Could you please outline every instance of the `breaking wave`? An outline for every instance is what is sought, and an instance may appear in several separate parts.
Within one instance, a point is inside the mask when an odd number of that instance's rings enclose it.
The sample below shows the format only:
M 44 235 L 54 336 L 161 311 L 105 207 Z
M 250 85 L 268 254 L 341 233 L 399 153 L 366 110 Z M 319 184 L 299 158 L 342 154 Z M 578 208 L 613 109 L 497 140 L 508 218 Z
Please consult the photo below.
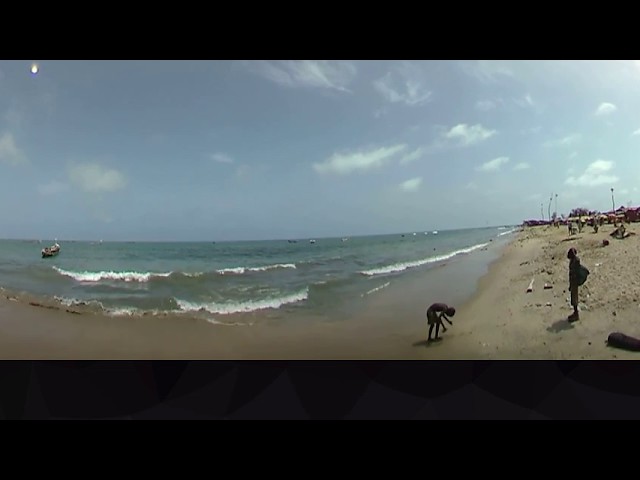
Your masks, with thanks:
M 461 254 L 469 253 L 476 250 L 484 247 L 488 245 L 488 243 L 485 243 L 479 244 L 467 248 L 454 251 L 448 254 L 436 256 L 410 262 L 397 263 L 379 268 L 362 271 L 360 273 L 367 276 L 381 275 L 385 274 L 394 273 L 421 266 L 428 264 L 446 260 Z
M 305 290 L 288 295 L 271 299 L 259 300 L 253 300 L 242 302 L 218 303 L 213 302 L 207 303 L 195 303 L 175 298 L 178 305 L 182 311 L 191 312 L 205 311 L 210 313 L 217 314 L 249 313 L 260 310 L 271 309 L 277 309 L 284 305 L 289 304 L 297 303 L 308 299 L 309 291 L 307 287 Z
M 119 272 L 109 271 L 103 271 L 95 272 L 85 271 L 83 272 L 67 271 L 54 266 L 52 268 L 62 275 L 69 277 L 81 282 L 98 282 L 102 280 L 118 280 L 128 282 L 146 282 L 155 277 L 169 277 L 173 272 L 163 273 L 140 272 L 130 271 Z

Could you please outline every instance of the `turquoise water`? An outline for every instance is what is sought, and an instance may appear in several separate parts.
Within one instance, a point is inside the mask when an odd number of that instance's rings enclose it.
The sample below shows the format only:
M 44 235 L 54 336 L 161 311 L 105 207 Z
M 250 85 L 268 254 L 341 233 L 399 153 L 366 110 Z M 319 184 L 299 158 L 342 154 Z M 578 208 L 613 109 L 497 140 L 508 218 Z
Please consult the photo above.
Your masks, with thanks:
M 52 299 L 67 305 L 88 305 L 114 315 L 173 312 L 219 317 L 239 313 L 299 309 L 321 312 L 364 295 L 374 294 L 394 279 L 413 271 L 430 269 L 453 257 L 472 255 L 495 239 L 504 237 L 514 231 L 512 227 L 488 228 L 430 232 L 414 232 L 390 235 L 323 239 L 299 239 L 295 243 L 285 240 L 271 241 L 200 243 L 84 242 L 58 240 L 62 250 L 58 256 L 42 259 L 40 250 L 54 241 L 0 240 L 0 285 L 6 289 Z

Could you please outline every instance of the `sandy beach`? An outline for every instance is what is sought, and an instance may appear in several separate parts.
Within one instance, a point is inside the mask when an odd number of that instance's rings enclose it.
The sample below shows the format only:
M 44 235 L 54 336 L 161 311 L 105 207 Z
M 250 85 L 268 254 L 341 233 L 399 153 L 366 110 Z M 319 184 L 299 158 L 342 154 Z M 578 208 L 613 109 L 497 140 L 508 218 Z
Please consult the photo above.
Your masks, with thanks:
M 635 266 L 640 256 L 638 235 L 620 241 L 610 237 L 613 226 L 603 226 L 596 235 L 589 227 L 571 238 L 565 227 L 531 227 L 520 232 L 504 247 L 497 247 L 459 261 L 459 265 L 487 254 L 493 260 L 487 272 L 478 259 L 478 271 L 483 273 L 475 292 L 456 291 L 456 276 L 467 274 L 468 266 L 450 269 L 428 285 L 419 273 L 393 284 L 362 304 L 347 321 L 333 321 L 329 318 L 302 318 L 295 321 L 273 321 L 239 326 L 213 325 L 207 322 L 175 316 L 121 317 L 75 313 L 72 308 L 54 308 L 50 305 L 33 305 L 4 291 L 0 292 L 0 358 L 7 359 L 381 359 L 634 359 L 640 354 L 606 346 L 608 334 L 616 330 L 640 338 L 640 326 L 636 321 L 640 308 L 640 281 Z M 591 275 L 580 291 L 581 321 L 569 324 L 566 317 L 572 312 L 568 299 L 568 263 L 566 252 L 572 246 L 576 247 L 583 264 L 590 269 Z M 452 325 L 437 343 L 427 344 L 424 310 L 431 299 L 453 303 L 458 309 Z M 239 315 L 238 322 L 252 323 L 252 315 Z M 527 294 L 527 288 L 533 278 L 533 292 Z M 607 247 L 602 246 L 603 238 L 611 241 Z M 461 298 L 469 298 L 465 303 L 456 303 Z M 636 230 L 634 223 L 627 230 Z

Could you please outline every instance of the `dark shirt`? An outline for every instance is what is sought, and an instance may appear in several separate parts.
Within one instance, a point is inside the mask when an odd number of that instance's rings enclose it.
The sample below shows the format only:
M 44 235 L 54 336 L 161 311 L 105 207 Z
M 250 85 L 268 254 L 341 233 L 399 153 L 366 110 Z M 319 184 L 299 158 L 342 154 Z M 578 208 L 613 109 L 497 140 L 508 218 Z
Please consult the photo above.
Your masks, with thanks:
M 427 313 L 438 313 L 445 312 L 449 307 L 449 306 L 443 303 L 434 303 L 428 308 Z
M 577 255 L 570 260 L 569 269 L 569 278 L 570 286 L 578 286 L 578 279 L 580 267 L 580 260 Z

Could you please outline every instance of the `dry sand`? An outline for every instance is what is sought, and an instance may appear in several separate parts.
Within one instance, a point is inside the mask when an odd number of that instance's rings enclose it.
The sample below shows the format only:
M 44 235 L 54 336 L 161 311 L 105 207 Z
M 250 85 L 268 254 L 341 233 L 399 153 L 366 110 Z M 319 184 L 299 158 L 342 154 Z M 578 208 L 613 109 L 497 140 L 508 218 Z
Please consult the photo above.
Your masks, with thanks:
M 607 346 L 606 341 L 610 332 L 617 331 L 640 338 L 640 276 L 637 265 L 640 259 L 640 236 L 635 235 L 620 241 L 609 236 L 615 227 L 606 224 L 596 235 L 591 228 L 585 228 L 581 234 L 569 236 L 566 228 L 537 227 L 526 229 L 505 250 L 502 256 L 492 267 L 489 274 L 483 278 L 478 293 L 459 312 L 464 321 L 456 331 L 456 339 L 465 358 L 520 359 L 640 359 L 640 353 L 621 350 Z M 575 246 L 582 263 L 591 271 L 587 282 L 579 289 L 580 317 L 579 322 L 569 323 L 566 318 L 573 312 L 569 302 L 567 250 Z M 535 279 L 533 293 L 525 293 L 532 279 Z M 626 231 L 637 230 L 636 224 L 632 224 Z M 552 285 L 551 289 L 544 289 L 545 283 Z M 608 246 L 602 246 L 605 239 L 610 241 Z
M 611 348 L 605 344 L 610 331 L 619 331 L 640 338 L 640 275 L 636 272 L 640 253 L 640 234 L 620 241 L 609 237 L 613 226 L 604 226 L 597 235 L 590 228 L 571 238 L 565 228 L 538 227 L 525 229 L 506 247 L 481 280 L 477 291 L 467 303 L 460 305 L 453 324 L 437 343 L 427 345 L 424 311 L 430 299 L 419 274 L 412 276 L 410 282 L 397 282 L 374 297 L 348 321 L 302 318 L 286 322 L 256 323 L 250 326 L 225 326 L 179 317 L 110 317 L 93 314 L 79 315 L 66 311 L 25 304 L 0 294 L 0 358 L 5 359 L 389 359 L 640 359 L 640 354 Z M 568 301 L 568 262 L 565 252 L 574 245 L 582 261 L 592 272 L 586 284 L 580 288 L 581 320 L 570 325 L 566 319 L 572 310 Z M 447 289 L 455 290 L 455 271 L 448 279 Z M 525 293 L 532 277 L 535 283 L 533 293 Z M 252 316 L 238 317 L 239 322 L 251 322 Z M 602 239 L 610 240 L 610 246 L 602 247 Z M 545 283 L 552 285 L 552 289 L 543 289 Z M 442 286 L 436 296 L 445 291 Z M 635 231 L 634 224 L 627 231 Z

